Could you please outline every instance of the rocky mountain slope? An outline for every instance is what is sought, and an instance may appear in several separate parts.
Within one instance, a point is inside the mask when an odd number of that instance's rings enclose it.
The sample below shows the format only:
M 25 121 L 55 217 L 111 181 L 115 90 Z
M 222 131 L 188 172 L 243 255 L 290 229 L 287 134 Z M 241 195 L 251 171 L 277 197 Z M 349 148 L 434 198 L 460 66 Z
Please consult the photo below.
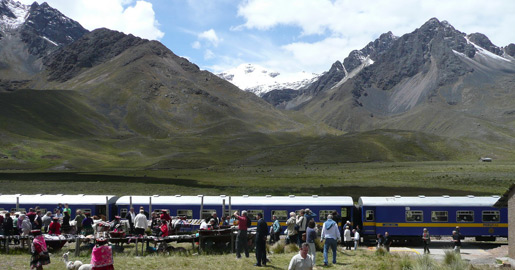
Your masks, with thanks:
M 46 2 L 40 5 L 35 2 L 31 5 L 27 6 L 11 0 L 1 0 L 0 5 L 0 83 L 0 89 L 13 89 L 21 86 L 27 80 L 43 69 L 41 58 L 59 47 L 72 43 L 87 32 L 79 23 L 68 18 L 57 10 L 51 7 Z
M 352 131 L 361 131 L 386 128 L 420 131 L 452 137 L 465 137 L 479 139 L 488 143 L 493 139 L 514 143 L 513 109 L 515 94 L 515 60 L 512 55 L 512 44 L 502 48 L 493 45 L 485 35 L 476 33 L 468 35 L 457 30 L 447 22 L 433 18 L 411 33 L 390 40 L 375 57 L 369 57 L 374 63 L 366 64 L 357 73 L 325 90 L 301 105 L 300 110 L 313 117 L 341 130 Z
M 331 66 L 330 70 L 318 77 L 318 79 L 292 95 L 289 95 L 289 99 L 284 99 L 284 93 L 280 93 L 281 89 L 275 90 L 262 97 L 268 102 L 280 108 L 287 109 L 293 109 L 312 99 L 321 93 L 331 88 L 340 86 L 349 79 L 353 77 L 357 74 L 364 68 L 374 63 L 380 55 L 388 49 L 397 37 L 390 32 L 381 35 L 378 39 L 377 39 L 360 50 L 353 50 L 342 62 L 337 61 Z

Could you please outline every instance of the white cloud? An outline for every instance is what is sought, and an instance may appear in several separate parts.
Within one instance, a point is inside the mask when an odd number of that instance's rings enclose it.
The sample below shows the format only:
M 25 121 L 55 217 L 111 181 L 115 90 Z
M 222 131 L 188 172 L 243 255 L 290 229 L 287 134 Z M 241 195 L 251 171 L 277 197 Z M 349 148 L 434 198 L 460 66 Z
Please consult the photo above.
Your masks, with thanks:
M 198 41 L 196 41 L 192 43 L 192 48 L 196 49 L 200 49 L 201 47 L 201 43 Z
M 198 34 L 198 38 L 201 39 L 207 40 L 209 42 L 215 47 L 217 47 L 219 43 L 220 42 L 222 41 L 217 35 L 214 29 L 211 29 Z
M 204 59 L 206 60 L 210 60 L 214 58 L 215 58 L 215 54 L 209 49 L 206 49 L 204 55 Z
M 280 25 L 299 30 L 299 34 L 292 40 L 300 39 L 304 42 L 293 41 L 285 44 L 275 44 L 275 50 L 268 50 L 264 55 L 269 59 L 259 64 L 278 70 L 299 69 L 316 72 L 327 70 L 334 61 L 344 59 L 352 49 L 360 49 L 383 33 L 390 31 L 399 36 L 413 31 L 432 17 L 448 21 L 457 29 L 466 33 L 481 32 L 487 35 L 497 46 L 504 46 L 515 41 L 515 33 L 512 28 L 515 23 L 515 0 L 491 0 L 487 4 L 482 0 L 457 1 L 445 0 L 323 0 L 246 0 L 241 3 L 238 9 L 238 15 L 244 19 L 244 23 L 231 28 L 240 32 L 248 30 L 258 30 L 265 35 L 275 28 L 281 29 Z
M 37 0 L 38 3 L 46 2 L 51 6 L 57 9 L 70 18 L 77 21 L 85 28 L 91 30 L 103 27 L 124 32 L 124 33 L 131 34 L 144 38 L 154 40 L 159 40 L 165 35 L 159 28 L 159 24 L 156 18 L 152 5 L 149 1 L 137 0 L 139 1 L 128 0 L 44 0 L 46 1 Z M 25 4 L 31 4 L 34 0 L 21 0 Z

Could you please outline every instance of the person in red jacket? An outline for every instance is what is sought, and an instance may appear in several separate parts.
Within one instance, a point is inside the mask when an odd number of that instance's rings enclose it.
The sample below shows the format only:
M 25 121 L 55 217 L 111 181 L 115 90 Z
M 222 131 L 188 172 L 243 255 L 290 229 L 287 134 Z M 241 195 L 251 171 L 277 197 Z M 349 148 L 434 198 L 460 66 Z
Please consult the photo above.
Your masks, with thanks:
M 162 219 L 161 222 L 160 231 L 161 229 L 161 236 L 164 237 L 169 236 L 169 233 L 168 224 L 166 220 Z
M 171 220 L 171 218 L 169 214 L 168 214 L 166 209 L 164 209 L 163 208 L 162 213 L 160 217 L 161 220 L 166 220 L 164 221 L 170 222 Z
M 31 232 L 34 237 L 31 247 L 31 261 L 30 265 L 32 269 L 42 270 L 44 265 L 50 264 L 50 258 L 49 254 L 47 250 L 47 246 L 44 238 L 41 234 L 41 230 L 32 230 Z
M 49 226 L 49 229 L 48 234 L 59 235 L 61 234 L 61 224 L 59 223 L 59 219 L 56 217 L 54 217 L 52 222 Z

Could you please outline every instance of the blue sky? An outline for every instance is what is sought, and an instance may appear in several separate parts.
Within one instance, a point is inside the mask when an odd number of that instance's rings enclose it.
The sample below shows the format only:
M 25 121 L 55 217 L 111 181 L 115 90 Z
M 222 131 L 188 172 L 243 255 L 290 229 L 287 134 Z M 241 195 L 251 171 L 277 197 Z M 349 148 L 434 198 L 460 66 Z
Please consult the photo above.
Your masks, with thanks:
M 247 63 L 259 64 L 271 70 L 286 73 L 302 71 L 320 73 L 329 69 L 333 62 L 344 59 L 352 49 L 360 49 L 384 32 L 391 31 L 398 36 L 412 31 L 433 17 L 447 21 L 460 31 L 467 33 L 480 32 L 486 34 L 497 46 L 505 46 L 515 42 L 515 15 L 515 0 L 509 0 L 359 0 L 151 0 L 45 0 L 52 6 L 90 30 L 100 27 L 105 27 L 146 38 L 159 40 L 176 54 L 186 57 L 203 69 L 219 72 Z M 33 0 L 21 0 L 25 4 L 30 4 Z

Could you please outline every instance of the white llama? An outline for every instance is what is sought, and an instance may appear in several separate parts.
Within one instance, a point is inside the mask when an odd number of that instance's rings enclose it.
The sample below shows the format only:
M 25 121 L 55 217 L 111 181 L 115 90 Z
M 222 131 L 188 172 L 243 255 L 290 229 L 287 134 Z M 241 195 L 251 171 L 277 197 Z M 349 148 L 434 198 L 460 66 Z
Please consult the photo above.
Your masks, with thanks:
M 92 268 L 91 264 L 84 264 L 80 261 L 69 261 L 69 252 L 67 252 L 63 254 L 63 258 L 67 270 L 91 270 Z

